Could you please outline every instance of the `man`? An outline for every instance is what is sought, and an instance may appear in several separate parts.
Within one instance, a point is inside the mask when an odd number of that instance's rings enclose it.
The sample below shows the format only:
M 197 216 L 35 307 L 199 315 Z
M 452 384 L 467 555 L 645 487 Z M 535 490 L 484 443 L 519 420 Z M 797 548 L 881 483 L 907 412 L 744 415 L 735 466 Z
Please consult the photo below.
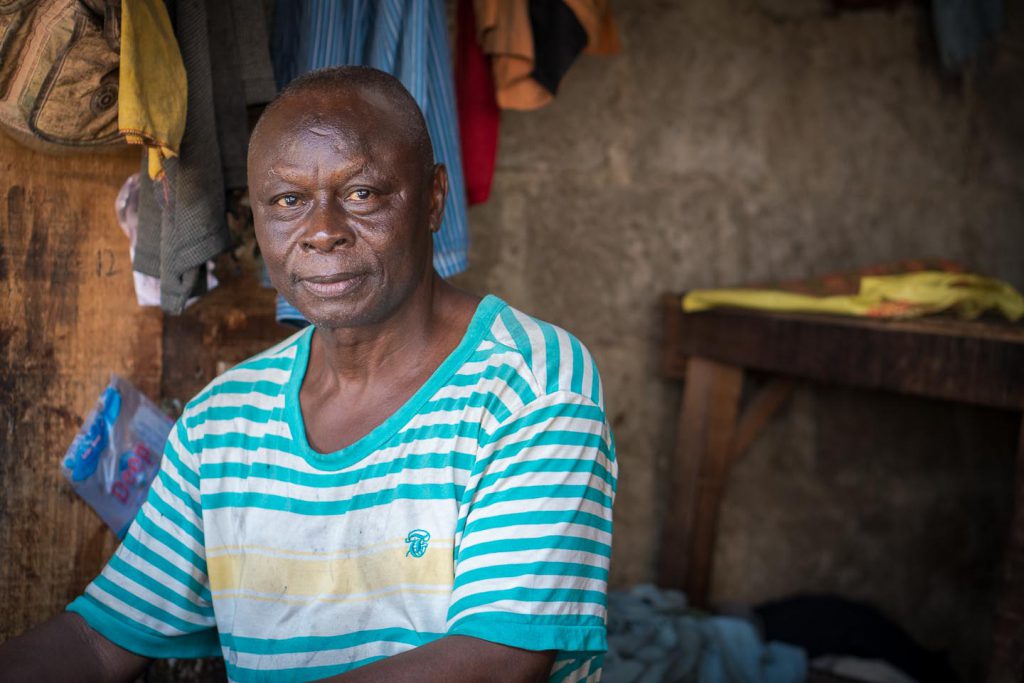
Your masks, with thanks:
M 62 615 L 0 648 L 0 671 L 22 672 L 34 680 L 131 680 L 151 658 L 223 655 L 232 680 L 473 681 L 597 680 L 605 643 L 604 614 L 616 465 L 596 367 L 583 345 L 559 328 L 534 320 L 490 296 L 479 301 L 444 282 L 433 270 L 431 234 L 440 224 L 447 182 L 444 166 L 434 165 L 429 137 L 416 104 L 396 80 L 372 68 L 345 67 L 314 72 L 294 81 L 266 111 L 251 136 L 249 182 L 258 240 L 274 285 L 314 325 L 219 377 L 189 404 L 169 438 L 160 475 L 123 544 L 103 572 Z

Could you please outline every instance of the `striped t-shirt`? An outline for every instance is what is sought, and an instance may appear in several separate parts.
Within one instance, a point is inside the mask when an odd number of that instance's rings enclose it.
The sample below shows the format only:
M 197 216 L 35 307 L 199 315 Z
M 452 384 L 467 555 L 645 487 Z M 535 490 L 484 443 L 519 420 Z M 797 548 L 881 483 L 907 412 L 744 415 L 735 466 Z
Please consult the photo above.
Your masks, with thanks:
M 160 473 L 123 543 L 99 577 L 69 606 L 107 638 L 127 649 L 151 657 L 223 656 L 232 681 L 307 680 L 330 676 L 402 652 L 452 633 L 532 650 L 558 650 L 551 681 L 597 680 L 606 643 L 605 609 L 617 467 L 597 369 L 584 345 L 562 329 L 531 318 L 490 295 L 481 302 L 461 343 L 407 403 L 366 436 L 334 454 L 318 454 L 307 441 L 298 399 L 314 328 L 308 328 L 217 378 L 190 403 L 170 435 Z

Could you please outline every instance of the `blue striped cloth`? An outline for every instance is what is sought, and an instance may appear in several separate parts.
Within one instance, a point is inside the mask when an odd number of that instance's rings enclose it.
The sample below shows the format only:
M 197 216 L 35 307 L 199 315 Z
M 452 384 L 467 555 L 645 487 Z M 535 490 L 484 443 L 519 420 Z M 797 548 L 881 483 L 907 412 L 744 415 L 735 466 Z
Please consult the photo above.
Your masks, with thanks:
M 318 68 L 348 64 L 369 66 L 380 69 L 397 77 L 414 97 L 424 114 L 437 161 L 448 168 L 449 185 L 443 221 L 434 238 L 434 265 L 441 276 L 448 277 L 466 269 L 468 240 L 465 187 L 460 150 L 444 3 L 439 0 L 277 0 L 271 51 L 278 87 L 283 87 L 295 77 Z M 279 296 L 277 314 L 279 321 L 304 322 L 300 313 Z

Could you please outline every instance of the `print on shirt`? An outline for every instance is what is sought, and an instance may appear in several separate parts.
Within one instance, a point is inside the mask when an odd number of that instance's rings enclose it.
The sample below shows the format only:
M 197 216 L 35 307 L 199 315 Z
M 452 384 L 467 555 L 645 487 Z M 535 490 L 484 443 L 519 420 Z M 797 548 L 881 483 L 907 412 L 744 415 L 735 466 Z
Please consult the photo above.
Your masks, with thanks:
M 428 531 L 421 529 L 416 529 L 409 532 L 404 541 L 409 544 L 409 548 L 405 556 L 411 555 L 417 558 L 421 557 L 425 554 L 430 539 L 430 535 Z

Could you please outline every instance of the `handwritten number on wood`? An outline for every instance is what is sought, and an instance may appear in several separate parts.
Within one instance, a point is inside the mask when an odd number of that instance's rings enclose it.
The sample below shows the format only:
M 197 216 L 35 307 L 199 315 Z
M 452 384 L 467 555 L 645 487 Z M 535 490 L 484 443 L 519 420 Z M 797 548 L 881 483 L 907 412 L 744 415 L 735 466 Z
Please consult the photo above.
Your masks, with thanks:
M 114 251 L 110 249 L 98 249 L 96 252 L 96 277 L 112 277 L 116 275 L 120 272 L 116 267 L 116 256 Z

